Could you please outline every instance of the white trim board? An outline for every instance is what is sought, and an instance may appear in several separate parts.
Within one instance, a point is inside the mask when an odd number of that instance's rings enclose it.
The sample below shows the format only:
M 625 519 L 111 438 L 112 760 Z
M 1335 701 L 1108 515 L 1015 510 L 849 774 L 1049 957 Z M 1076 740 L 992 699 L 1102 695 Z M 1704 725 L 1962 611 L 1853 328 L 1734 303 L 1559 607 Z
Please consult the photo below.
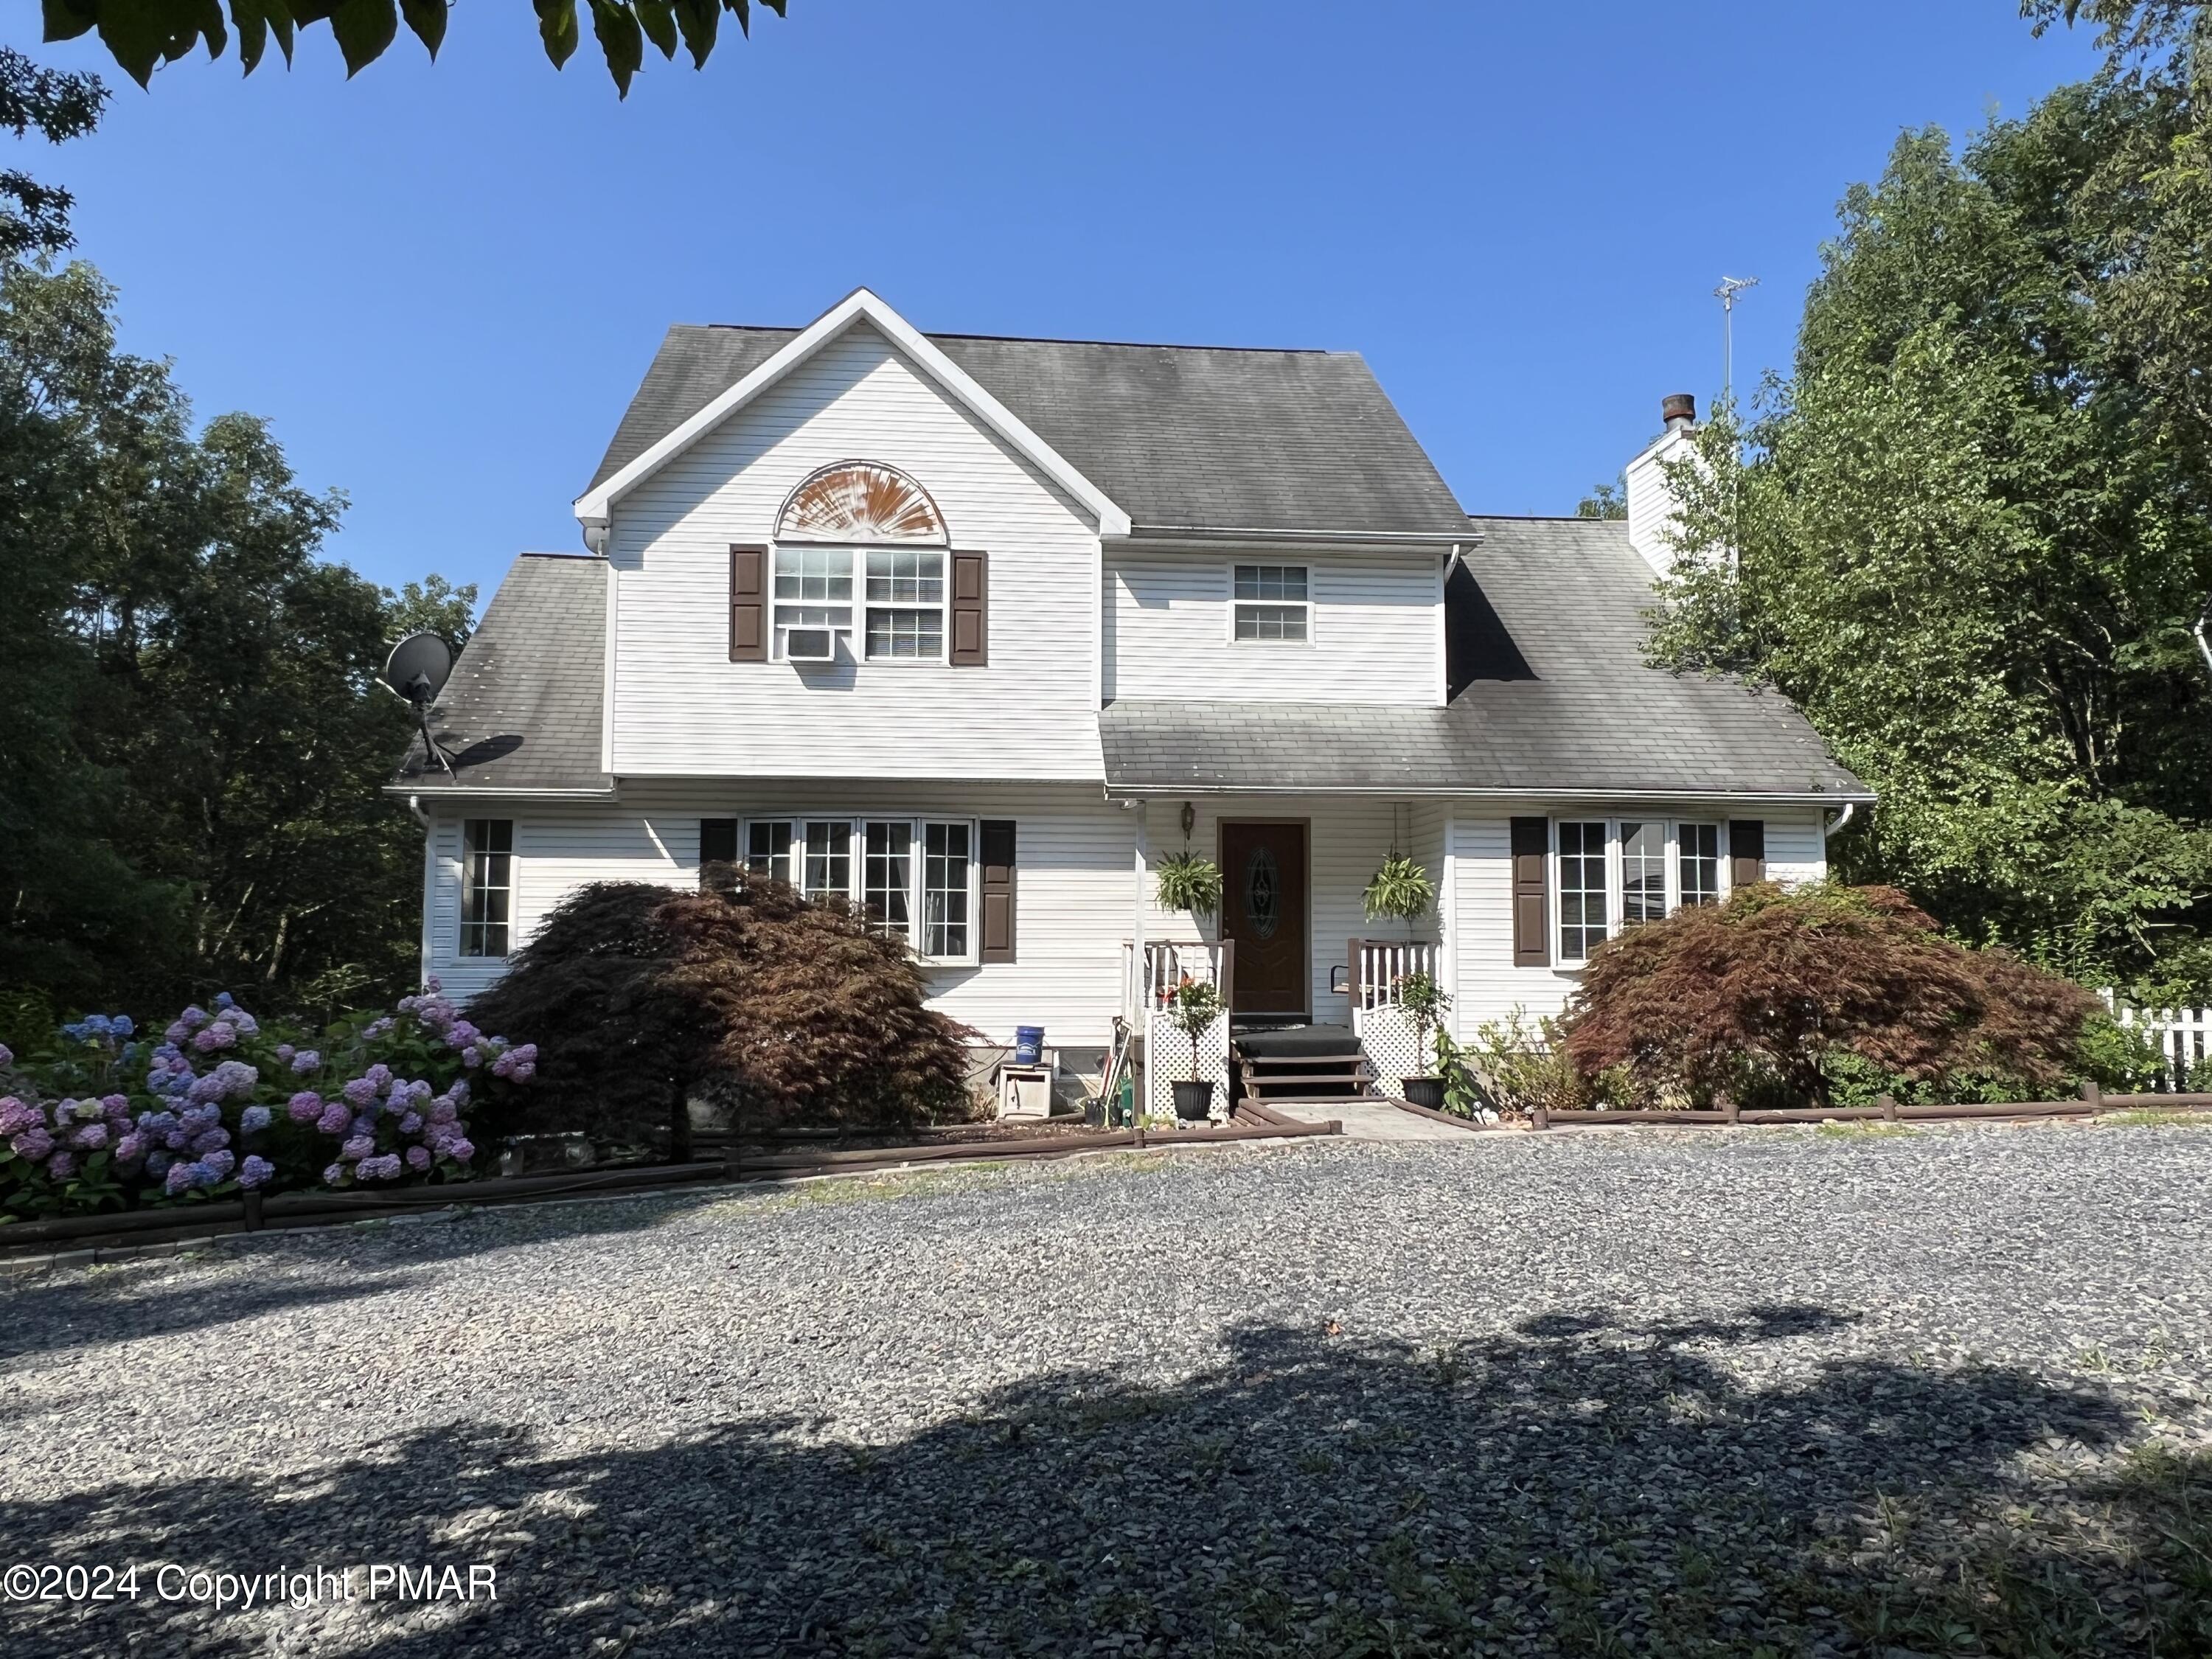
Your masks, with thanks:
M 608 524 L 614 502 L 854 325 L 864 322 L 872 325 L 1001 438 L 1097 517 L 1101 536 L 1127 536 L 1132 528 L 1127 514 L 936 346 L 872 292 L 862 287 L 838 303 L 752 371 L 574 503 L 574 514 L 588 534 Z

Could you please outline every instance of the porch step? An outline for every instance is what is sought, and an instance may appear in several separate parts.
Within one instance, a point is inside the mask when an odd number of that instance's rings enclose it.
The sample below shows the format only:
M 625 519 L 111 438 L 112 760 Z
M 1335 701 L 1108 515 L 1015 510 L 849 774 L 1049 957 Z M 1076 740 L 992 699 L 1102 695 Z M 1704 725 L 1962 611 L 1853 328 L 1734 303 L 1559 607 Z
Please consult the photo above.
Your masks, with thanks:
M 1341 1026 L 1306 1026 L 1263 1030 L 1240 1030 L 1231 1035 L 1237 1082 L 1243 1097 L 1258 1102 L 1291 1098 L 1358 1098 L 1372 1094 L 1376 1079 L 1353 1032 Z

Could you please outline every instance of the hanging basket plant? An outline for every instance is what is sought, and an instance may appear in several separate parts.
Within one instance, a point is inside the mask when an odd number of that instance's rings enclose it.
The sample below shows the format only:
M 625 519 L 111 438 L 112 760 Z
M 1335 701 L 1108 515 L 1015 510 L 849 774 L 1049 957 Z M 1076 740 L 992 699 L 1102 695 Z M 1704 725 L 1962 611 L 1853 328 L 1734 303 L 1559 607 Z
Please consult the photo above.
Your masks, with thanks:
M 1158 907 L 1168 911 L 1185 910 L 1200 918 L 1212 917 L 1219 910 L 1224 883 L 1219 867 L 1211 860 L 1187 850 L 1163 860 L 1157 871 L 1157 893 Z
M 1409 922 L 1429 915 L 1435 905 L 1435 890 L 1425 867 L 1411 858 L 1394 854 L 1382 864 L 1363 895 L 1367 918 L 1399 920 Z

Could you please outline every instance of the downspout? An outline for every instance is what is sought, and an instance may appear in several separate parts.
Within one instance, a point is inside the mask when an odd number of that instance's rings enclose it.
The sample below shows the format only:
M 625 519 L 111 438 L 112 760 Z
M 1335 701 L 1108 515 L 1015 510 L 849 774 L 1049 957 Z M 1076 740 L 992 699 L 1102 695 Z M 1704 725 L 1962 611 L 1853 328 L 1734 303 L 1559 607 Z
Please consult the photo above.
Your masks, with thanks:
M 1832 822 L 1824 823 L 1823 830 L 1824 844 L 1850 821 L 1855 814 L 1857 802 L 1850 802 L 1844 805 L 1838 817 Z
M 2206 660 L 2209 671 L 2212 671 L 2212 640 L 2208 640 L 2208 627 L 2212 627 L 2212 599 L 2209 599 L 2193 629 L 2194 636 Z
M 424 830 L 424 850 L 422 894 L 422 918 L 418 939 L 418 982 L 428 983 L 433 960 L 433 921 L 435 896 L 436 874 L 434 823 L 422 808 L 418 793 L 407 796 L 407 808 Z
M 1139 1088 L 1132 1067 L 1131 1120 L 1139 1146 L 1143 1145 L 1142 1122 L 1149 1085 L 1149 1036 L 1151 1013 L 1147 977 L 1146 924 L 1149 902 L 1147 882 L 1147 810 L 1146 802 L 1140 799 L 1124 804 L 1133 805 L 1136 816 L 1133 861 L 1133 945 L 1131 964 L 1131 1051 L 1133 1058 L 1139 1038 L 1144 1040 L 1144 1082 Z

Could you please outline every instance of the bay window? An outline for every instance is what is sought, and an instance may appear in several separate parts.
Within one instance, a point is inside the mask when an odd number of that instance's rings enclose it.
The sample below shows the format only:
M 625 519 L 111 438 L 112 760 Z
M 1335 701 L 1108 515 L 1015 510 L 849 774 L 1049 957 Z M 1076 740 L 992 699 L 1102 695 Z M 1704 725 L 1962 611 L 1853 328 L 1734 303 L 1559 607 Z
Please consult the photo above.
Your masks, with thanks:
M 1557 899 L 1557 961 L 1563 965 L 1580 965 L 1600 943 L 1626 928 L 1661 919 L 1683 906 L 1717 905 L 1724 897 L 1723 829 L 1716 823 L 1644 818 L 1559 820 L 1554 826 L 1553 883 Z
M 808 898 L 838 897 L 852 904 L 872 930 L 904 941 L 924 960 L 953 966 L 975 962 L 975 828 L 973 821 L 900 817 L 793 817 L 747 821 L 744 842 L 750 870 L 785 880 L 795 870 L 800 891 Z

